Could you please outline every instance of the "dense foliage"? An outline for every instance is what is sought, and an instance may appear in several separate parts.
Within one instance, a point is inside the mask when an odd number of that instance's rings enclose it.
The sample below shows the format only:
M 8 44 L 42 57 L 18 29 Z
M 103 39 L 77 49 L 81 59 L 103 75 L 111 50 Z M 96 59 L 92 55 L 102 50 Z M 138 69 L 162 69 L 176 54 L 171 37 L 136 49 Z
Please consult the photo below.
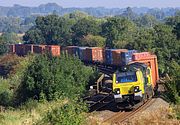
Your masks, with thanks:
M 2 55 L 8 51 L 7 44 L 5 41 L 4 42 L 1 36 L 0 38 L 0 55 Z
M 0 62 L 1 70 L 7 74 L 0 74 L 4 78 L 0 78 L 0 105 L 6 108 L 10 107 L 15 107 L 21 111 L 25 110 L 30 112 L 35 109 L 39 109 L 38 105 L 49 105 L 52 101 L 55 106 L 53 107 L 47 107 L 43 108 L 45 113 L 41 114 L 41 118 L 38 119 L 37 124 L 74 124 L 79 125 L 85 121 L 85 116 L 84 112 L 87 111 L 87 107 L 85 103 L 82 102 L 81 96 L 83 96 L 87 86 L 88 82 L 94 78 L 96 74 L 93 69 L 84 65 L 81 61 L 74 57 L 68 57 L 63 55 L 60 57 L 53 57 L 49 54 L 45 54 L 41 55 L 29 55 L 26 57 L 19 57 L 15 55 L 6 55 L 0 58 Z M 1 118 L 0 124 L 4 122 Z M 2 115 L 3 119 L 6 116 Z M 50 108 L 48 110 L 45 108 Z
M 30 98 L 38 99 L 38 100 L 42 99 L 51 100 L 58 99 L 63 97 L 67 97 L 71 99 L 74 99 L 79 97 L 82 95 L 89 80 L 89 79 L 93 72 L 91 68 L 85 67 L 79 60 L 72 57 L 67 57 L 61 56 L 61 58 L 57 57 L 51 57 L 44 55 L 39 55 L 28 69 L 23 79 L 18 91 L 18 97 L 20 100 L 22 102 L 29 99 Z
M 12 33 L 5 32 L 7 33 L 3 33 L 0 37 L 0 55 L 2 55 L 8 52 L 8 44 L 18 43 L 22 41 L 22 39 L 21 38 L 17 36 L 18 35 L 12 32 Z
M 25 58 L 16 56 L 17 55 L 5 55 L 0 58 L 0 84 L 1 82 L 0 87 L 0 104 L 3 106 L 14 106 L 14 102 L 16 102 L 16 99 L 15 94 L 18 87 L 21 83 L 24 76 L 24 74 L 27 70 L 27 68 L 31 63 L 34 59 L 34 57 L 33 56 L 29 56 Z

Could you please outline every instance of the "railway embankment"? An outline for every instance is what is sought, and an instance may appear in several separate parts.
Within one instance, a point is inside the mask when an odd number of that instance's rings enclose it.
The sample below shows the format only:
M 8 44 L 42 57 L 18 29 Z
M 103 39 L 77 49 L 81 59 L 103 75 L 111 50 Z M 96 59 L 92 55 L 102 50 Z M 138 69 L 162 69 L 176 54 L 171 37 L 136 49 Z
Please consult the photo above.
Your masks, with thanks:
M 101 125 L 119 125 L 123 124 L 124 125 L 133 125 L 156 124 L 154 123 L 161 124 L 171 124 L 176 125 L 180 124 L 180 123 L 178 120 L 172 119 L 170 118 L 174 116 L 173 115 L 172 109 L 170 106 L 170 104 L 161 98 L 152 98 L 154 99 L 150 100 L 143 105 L 138 108 L 134 110 L 128 111 L 117 110 L 115 111 L 103 108 L 106 110 L 92 112 L 89 118 L 89 121 L 90 119 L 92 125 L 96 123 L 96 124 Z

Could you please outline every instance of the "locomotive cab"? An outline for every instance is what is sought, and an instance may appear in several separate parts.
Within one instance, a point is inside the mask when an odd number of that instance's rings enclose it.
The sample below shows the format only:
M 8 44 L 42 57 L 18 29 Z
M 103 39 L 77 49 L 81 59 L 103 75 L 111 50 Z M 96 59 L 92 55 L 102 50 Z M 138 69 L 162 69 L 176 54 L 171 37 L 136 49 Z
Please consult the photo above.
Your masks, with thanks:
M 138 102 L 148 98 L 152 97 L 153 93 L 152 84 L 151 69 L 145 65 L 143 64 L 135 63 L 137 64 L 130 64 L 127 69 L 126 71 L 122 72 L 123 71 L 118 71 L 113 74 L 113 90 L 115 102 L 122 102 L 126 101 L 133 102 L 138 101 Z

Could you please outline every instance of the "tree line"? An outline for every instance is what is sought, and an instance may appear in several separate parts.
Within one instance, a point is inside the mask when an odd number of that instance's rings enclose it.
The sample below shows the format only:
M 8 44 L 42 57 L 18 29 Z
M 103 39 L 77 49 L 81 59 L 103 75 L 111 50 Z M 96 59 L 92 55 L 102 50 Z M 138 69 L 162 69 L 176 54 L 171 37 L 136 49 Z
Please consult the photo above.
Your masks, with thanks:
M 160 73 L 162 74 L 166 72 L 169 73 L 168 68 L 171 61 L 175 60 L 179 65 L 180 49 L 180 41 L 179 33 L 180 17 L 178 14 L 175 16 L 167 18 L 164 22 L 160 22 L 156 21 L 153 17 L 146 15 L 141 19 L 132 20 L 131 17 L 125 17 L 119 16 L 103 18 L 98 18 L 87 15 L 80 13 L 73 13 L 65 16 L 51 15 L 41 17 L 37 17 L 35 26 L 33 27 L 25 33 L 24 40 L 28 44 L 48 44 L 52 45 L 52 44 L 64 46 L 70 45 L 85 46 L 95 46 L 111 48 L 117 48 L 136 49 L 142 51 L 149 51 L 156 54 L 158 58 L 160 66 Z
M 147 8 L 131 8 L 129 7 L 121 9 L 117 9 L 98 8 L 64 8 L 56 4 L 50 3 L 49 4 L 41 5 L 38 7 L 34 8 L 26 7 L 18 5 L 14 5 L 13 7 L 0 7 L 0 32 L 8 32 L 23 33 L 25 32 L 35 24 L 35 20 L 37 16 L 43 16 L 51 14 L 55 14 L 63 16 L 73 13 L 80 12 L 80 11 L 89 15 L 97 17 L 106 17 L 117 16 L 126 17 L 132 20 L 137 20 L 139 25 L 146 25 L 146 23 L 147 23 L 152 26 L 154 22 L 157 22 L 154 20 L 162 21 L 169 16 L 174 16 L 178 11 L 179 13 L 179 8 L 167 8 L 159 9 L 151 8 L 153 9 Z M 150 22 L 146 22 L 146 18 L 150 18 L 152 19 L 148 20 Z
M 126 9 L 127 8 L 109 8 L 99 7 L 81 8 L 64 8 L 55 3 L 46 3 L 48 4 L 44 4 L 37 6 L 39 7 L 31 7 L 23 6 L 16 4 L 14 6 L 10 7 L 5 7 L 1 6 L 0 8 L 1 12 L 0 11 L 0 16 L 15 17 L 19 17 L 23 18 L 28 17 L 32 15 L 46 15 L 50 14 L 55 13 L 59 15 L 64 15 L 68 13 L 71 13 L 75 11 L 82 11 L 87 13 L 93 16 L 99 17 L 112 16 L 123 14 Z M 165 17 L 174 15 L 175 12 L 180 9 L 179 7 L 175 8 L 169 8 L 171 7 L 165 8 L 160 8 L 162 9 L 156 8 L 152 8 L 142 7 L 136 8 L 138 7 L 133 7 L 132 10 L 139 15 L 146 13 L 154 16 L 158 19 L 164 19 Z

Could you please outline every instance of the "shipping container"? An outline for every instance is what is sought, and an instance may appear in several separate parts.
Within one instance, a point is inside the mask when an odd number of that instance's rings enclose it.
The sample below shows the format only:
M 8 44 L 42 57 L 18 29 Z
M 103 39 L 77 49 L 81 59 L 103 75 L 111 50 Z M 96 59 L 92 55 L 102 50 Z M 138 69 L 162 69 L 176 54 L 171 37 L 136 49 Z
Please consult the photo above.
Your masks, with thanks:
M 121 52 L 121 59 L 122 65 L 126 65 L 130 62 L 132 62 L 132 57 L 133 53 L 137 53 L 137 50 L 129 50 L 126 52 Z
M 24 44 L 15 44 L 15 53 L 19 56 L 24 56 Z
M 33 45 L 33 52 L 39 54 L 41 54 L 45 52 L 45 45 Z
M 91 48 L 86 48 L 85 53 L 85 60 L 91 62 L 99 62 L 103 63 L 104 61 L 104 57 L 105 53 L 104 55 L 104 49 L 99 47 L 89 47 Z
M 46 46 L 45 47 L 45 51 L 49 52 L 53 55 L 51 56 L 60 56 L 60 46 L 56 45 L 48 45 Z
M 89 48 L 87 47 L 78 47 L 78 55 L 79 59 L 84 61 L 85 59 L 85 52 L 86 48 Z
M 15 46 L 16 45 L 12 44 L 8 46 L 8 52 L 11 53 L 15 53 Z
M 27 55 L 29 53 L 33 53 L 33 45 L 29 44 L 25 44 L 24 47 L 24 55 Z
M 113 60 L 112 51 L 119 50 L 117 49 L 105 49 L 105 64 L 106 64 L 110 65 L 113 64 Z
M 62 51 L 67 55 L 68 55 L 78 56 L 78 46 L 66 46 L 68 47 L 63 47 Z
M 154 89 L 154 87 L 155 87 L 158 80 L 159 80 L 158 65 L 157 60 L 157 56 L 155 55 L 147 55 L 149 56 L 144 56 L 146 57 L 139 59 L 141 58 L 134 58 L 138 60 L 133 60 L 133 62 L 138 62 L 143 63 L 147 65 L 151 68 L 152 72 L 152 78 L 153 84 L 152 84 Z
M 121 56 L 121 52 L 126 52 L 129 50 L 125 49 L 114 49 L 116 50 L 112 50 L 112 64 L 115 65 L 122 65 Z
M 109 64 L 108 65 L 112 64 L 112 49 L 106 49 L 105 52 L 105 64 Z
M 135 60 L 139 60 L 149 58 L 150 55 L 151 57 L 151 53 L 147 52 L 143 52 L 139 53 L 133 53 L 132 59 Z

